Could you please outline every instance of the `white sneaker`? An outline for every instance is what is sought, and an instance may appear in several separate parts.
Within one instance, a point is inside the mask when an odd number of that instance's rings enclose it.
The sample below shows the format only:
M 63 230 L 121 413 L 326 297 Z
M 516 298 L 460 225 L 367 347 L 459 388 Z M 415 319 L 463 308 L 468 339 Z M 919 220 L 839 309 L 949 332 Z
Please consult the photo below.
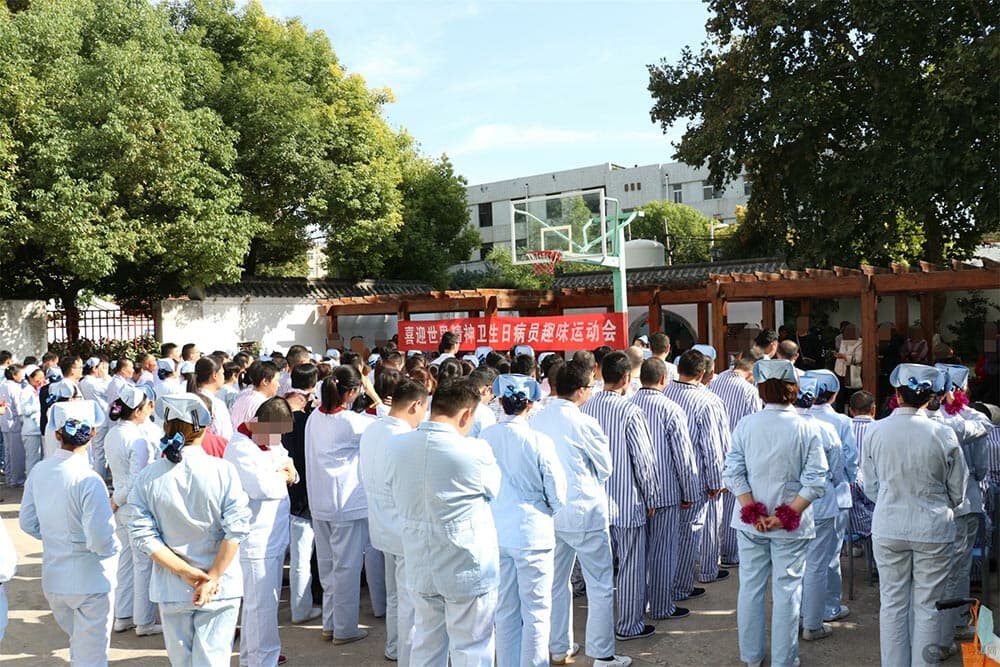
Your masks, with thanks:
M 832 627 L 825 623 L 823 623 L 820 628 L 812 630 L 808 629 L 803 630 L 802 639 L 806 641 L 813 641 L 822 639 L 830 636 L 833 632 Z
M 614 655 L 612 659 L 610 660 L 595 659 L 593 663 L 594 667 L 627 667 L 633 663 L 632 658 L 620 655 Z
M 563 665 L 567 663 L 568 659 L 578 654 L 580 650 L 580 645 L 574 642 L 568 652 L 551 654 L 550 659 L 551 664 L 559 665 Z
M 828 623 L 837 621 L 846 617 L 849 615 L 850 611 L 849 607 L 846 605 L 840 605 L 838 611 L 830 617 L 822 619 Z
M 116 618 L 114 622 L 113 629 L 114 632 L 118 633 L 126 631 L 135 627 L 135 625 L 131 617 L 124 618 Z
M 163 630 L 161 624 L 151 624 L 147 625 L 140 625 L 136 626 L 136 635 L 141 637 L 162 634 Z
M 304 624 L 321 616 L 322 614 L 322 607 L 312 607 L 310 611 L 305 618 L 301 619 L 292 619 L 292 623 L 297 625 Z

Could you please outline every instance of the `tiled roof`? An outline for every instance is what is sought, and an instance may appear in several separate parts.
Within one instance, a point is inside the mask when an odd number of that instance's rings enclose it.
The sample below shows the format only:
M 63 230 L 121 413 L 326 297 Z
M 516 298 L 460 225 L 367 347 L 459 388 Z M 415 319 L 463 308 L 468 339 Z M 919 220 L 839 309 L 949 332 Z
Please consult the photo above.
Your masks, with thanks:
M 667 286 L 677 289 L 698 287 L 709 281 L 709 274 L 719 274 L 765 272 L 772 273 L 777 272 L 786 267 L 782 257 L 771 257 L 688 264 L 643 268 L 635 268 L 627 270 L 627 282 L 630 287 L 651 286 Z M 609 288 L 613 285 L 611 271 L 603 270 L 595 272 L 564 274 L 554 277 L 553 289 L 571 288 Z
M 238 283 L 212 285 L 204 289 L 204 297 L 248 297 L 293 298 L 319 300 L 341 298 L 401 294 L 422 294 L 430 292 L 433 288 L 427 283 L 403 280 L 364 280 L 360 281 L 325 279 L 285 278 L 256 278 L 244 280 Z M 200 298 L 198 294 L 192 293 L 190 298 Z

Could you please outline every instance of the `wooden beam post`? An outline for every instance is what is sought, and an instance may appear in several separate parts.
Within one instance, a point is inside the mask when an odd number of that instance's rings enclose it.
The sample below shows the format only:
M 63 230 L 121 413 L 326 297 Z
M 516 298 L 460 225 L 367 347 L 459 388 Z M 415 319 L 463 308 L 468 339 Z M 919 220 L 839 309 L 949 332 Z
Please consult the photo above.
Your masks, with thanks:
M 497 316 L 498 312 L 498 301 L 496 296 L 493 295 L 486 298 L 483 310 L 483 316 L 488 318 Z
M 705 302 L 701 302 L 697 304 L 697 335 L 698 341 L 709 341 L 709 304 Z
M 894 299 L 895 315 L 894 320 L 897 333 L 905 336 L 909 325 L 909 307 L 907 294 L 895 294 Z
M 715 366 L 716 372 L 720 372 L 726 369 L 727 365 L 727 356 L 725 347 L 727 330 L 727 302 L 723 294 L 716 291 L 713 297 L 711 310 L 712 320 L 712 329 L 711 336 L 712 344 L 716 351 L 716 361 Z
M 776 321 L 775 298 L 766 298 L 761 301 L 762 313 L 762 328 L 767 329 L 776 330 Z
M 862 376 L 863 388 L 877 397 L 878 381 L 878 334 L 877 311 L 877 295 L 873 285 L 869 285 L 861 293 Z
M 811 299 L 807 298 L 800 299 L 800 311 L 799 315 L 809 317 L 811 314 Z
M 649 335 L 662 331 L 662 314 L 661 307 L 657 299 L 654 298 L 649 304 L 648 319 L 648 331 Z
M 928 348 L 929 355 L 933 353 L 933 337 L 935 332 L 934 311 L 934 294 L 929 292 L 920 294 L 920 315 L 921 325 Z

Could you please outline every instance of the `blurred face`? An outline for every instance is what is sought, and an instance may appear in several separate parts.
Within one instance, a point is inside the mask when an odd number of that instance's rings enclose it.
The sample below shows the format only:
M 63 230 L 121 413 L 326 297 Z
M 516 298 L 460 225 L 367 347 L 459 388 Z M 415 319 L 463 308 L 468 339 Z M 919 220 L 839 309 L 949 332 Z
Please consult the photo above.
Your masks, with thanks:
M 132 376 L 134 371 L 132 362 L 125 362 L 120 364 L 117 368 L 118 374 L 124 377 L 128 377 Z
M 32 374 L 28 379 L 29 385 L 35 389 L 39 389 L 45 382 L 45 377 L 43 372 L 39 370 Z
M 255 443 L 262 445 L 275 446 L 281 444 L 281 438 L 284 433 L 292 432 L 294 426 L 292 421 L 286 422 L 249 422 L 248 427 L 252 434 L 252 438 Z
M 77 360 L 69 371 L 67 378 L 75 380 L 80 379 L 82 376 L 83 363 L 82 360 Z

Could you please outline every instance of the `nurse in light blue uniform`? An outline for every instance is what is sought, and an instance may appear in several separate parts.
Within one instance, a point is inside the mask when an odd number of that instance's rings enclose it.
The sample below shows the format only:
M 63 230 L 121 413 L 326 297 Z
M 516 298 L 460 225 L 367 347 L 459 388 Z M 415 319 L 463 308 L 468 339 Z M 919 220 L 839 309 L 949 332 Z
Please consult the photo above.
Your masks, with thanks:
M 490 444 L 502 474 L 500 492 L 491 507 L 497 530 L 500 553 L 500 576 L 496 620 L 497 664 L 501 667 L 546 667 L 549 663 L 548 643 L 550 622 L 555 536 L 552 515 L 561 510 L 566 500 L 566 481 L 551 438 L 528 427 L 526 416 L 541 396 L 541 388 L 534 379 L 521 375 L 499 375 L 492 388 L 507 415 L 499 423 L 484 430 L 480 436 Z
M 724 485 L 735 495 L 741 511 L 733 515 L 732 525 L 737 531 L 740 560 L 740 582 L 737 615 L 741 659 L 752 667 L 761 667 L 765 656 L 765 608 L 768 577 L 772 578 L 771 666 L 792 667 L 798 664 L 798 630 L 806 552 L 815 532 L 811 503 L 825 495 L 829 467 L 816 429 L 798 416 L 792 404 L 797 396 L 797 380 L 794 366 L 786 360 L 761 360 L 754 365 L 754 378 L 766 405 L 762 411 L 745 417 L 734 430 L 723 476 Z
M 939 660 L 940 615 L 933 605 L 945 597 L 945 588 L 955 535 L 954 510 L 963 503 L 968 472 L 960 445 L 952 429 L 930 419 L 924 410 L 935 391 L 938 373 L 933 367 L 914 364 L 900 364 L 889 376 L 900 406 L 888 417 L 874 423 L 866 432 L 862 468 L 865 492 L 875 503 L 872 524 L 873 553 L 879 570 L 881 604 L 879 622 L 882 667 L 900 667 L 937 664 Z
M 155 408 L 162 419 L 165 433 L 160 445 L 164 457 L 147 466 L 136 478 L 128 500 L 134 512 L 128 528 L 134 548 L 148 554 L 154 562 L 149 598 L 159 604 L 167 653 L 173 666 L 228 666 L 243 587 L 241 568 L 236 560 L 240 544 L 249 533 L 251 515 L 247 498 L 233 464 L 205 453 L 200 446 L 212 418 L 200 396 L 188 392 L 160 397 Z
M 850 512 L 853 502 L 850 485 L 855 483 L 859 467 L 858 452 L 851 418 L 834 410 L 833 405 L 840 388 L 839 380 L 832 371 L 821 369 L 806 372 L 802 375 L 816 380 L 816 396 L 811 412 L 814 417 L 833 426 L 839 435 L 843 450 L 843 479 L 836 487 L 837 504 L 840 509 L 836 521 L 836 537 L 838 548 L 832 553 L 827 570 L 827 593 L 824 605 L 824 620 L 828 622 L 836 621 L 847 617 L 850 611 L 848 606 L 841 603 L 843 588 L 839 546 L 843 543 L 850 517 Z
M 796 406 L 801 417 L 817 430 L 829 467 L 824 495 L 812 504 L 816 536 L 810 543 L 806 557 L 806 570 L 803 582 L 802 605 L 803 631 L 802 638 L 807 641 L 822 639 L 832 634 L 832 628 L 824 622 L 824 603 L 827 597 L 828 565 L 831 559 L 839 555 L 840 544 L 837 540 L 836 521 L 841 511 L 837 503 L 836 488 L 844 479 L 842 446 L 839 435 L 829 423 L 816 419 L 811 410 L 816 393 L 816 379 L 802 376 L 799 381 L 799 397 Z
M 43 543 L 42 588 L 58 624 L 70 637 L 71 664 L 89 667 L 106 665 L 113 619 L 112 600 L 120 547 L 105 483 L 91 468 L 87 450 L 93 433 L 104 421 L 104 412 L 92 401 L 72 401 L 53 405 L 47 426 L 61 447 L 34 467 L 26 482 L 20 517 L 20 528 Z

